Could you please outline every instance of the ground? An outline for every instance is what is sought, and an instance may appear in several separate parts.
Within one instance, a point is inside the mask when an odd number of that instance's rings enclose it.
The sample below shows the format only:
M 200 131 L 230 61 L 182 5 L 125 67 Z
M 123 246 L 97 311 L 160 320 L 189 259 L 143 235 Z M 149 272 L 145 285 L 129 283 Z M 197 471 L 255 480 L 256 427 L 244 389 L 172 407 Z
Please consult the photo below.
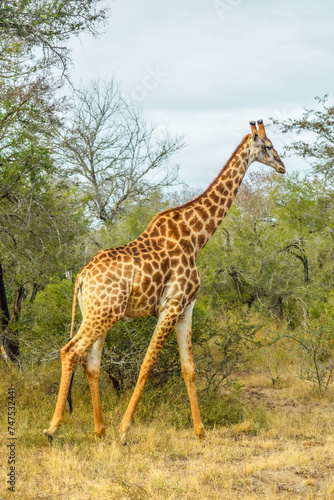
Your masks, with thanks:
M 181 499 L 334 499 L 334 406 L 331 397 L 317 397 L 299 386 L 274 388 L 258 378 L 247 382 L 242 391 L 243 404 L 253 410 L 238 424 L 208 429 L 206 440 L 198 441 L 190 427 L 171 426 L 158 411 L 150 421 L 142 422 L 140 405 L 127 446 L 122 446 L 118 437 L 117 429 L 129 395 L 117 400 L 112 396 L 103 398 L 107 435 L 103 440 L 93 434 L 92 414 L 88 395 L 83 387 L 77 386 L 74 413 L 66 418 L 51 447 L 41 432 L 52 412 L 56 394 L 54 390 L 41 396 L 39 406 L 32 393 L 21 397 L 17 410 L 16 491 L 12 494 L 1 483 L 0 498 L 41 499 Z M 2 478 L 6 476 L 8 465 L 6 460 L 1 460 Z M 2 449 L 6 449 L 7 435 L 6 428 L 2 435 Z M 41 395 L 44 385 L 40 382 Z M 112 397 L 115 405 L 110 407 Z M 36 383 L 31 386 L 37 390 Z

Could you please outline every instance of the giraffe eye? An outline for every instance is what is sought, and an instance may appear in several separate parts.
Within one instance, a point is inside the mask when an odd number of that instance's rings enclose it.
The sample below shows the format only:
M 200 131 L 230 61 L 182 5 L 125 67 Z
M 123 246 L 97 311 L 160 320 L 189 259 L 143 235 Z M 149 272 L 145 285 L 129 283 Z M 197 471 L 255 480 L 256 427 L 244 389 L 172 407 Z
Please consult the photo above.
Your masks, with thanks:
M 266 149 L 269 150 L 273 149 L 273 148 L 272 144 L 271 146 L 266 146 Z

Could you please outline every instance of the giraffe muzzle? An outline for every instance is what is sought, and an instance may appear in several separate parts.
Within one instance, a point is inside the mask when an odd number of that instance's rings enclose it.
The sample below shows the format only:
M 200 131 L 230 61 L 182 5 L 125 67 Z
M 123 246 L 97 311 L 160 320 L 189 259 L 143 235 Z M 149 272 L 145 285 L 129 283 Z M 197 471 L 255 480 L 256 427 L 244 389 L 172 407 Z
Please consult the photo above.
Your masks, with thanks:
M 286 173 L 286 170 L 284 165 L 280 160 L 279 163 L 277 167 L 275 169 L 277 173 L 284 174 Z

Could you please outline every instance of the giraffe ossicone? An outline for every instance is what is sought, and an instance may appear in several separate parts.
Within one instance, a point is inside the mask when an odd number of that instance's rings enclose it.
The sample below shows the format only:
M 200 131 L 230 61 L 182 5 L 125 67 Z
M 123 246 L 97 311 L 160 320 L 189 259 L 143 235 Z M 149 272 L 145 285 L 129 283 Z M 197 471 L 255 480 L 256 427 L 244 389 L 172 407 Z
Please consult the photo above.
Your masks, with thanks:
M 192 201 L 157 214 L 147 228 L 136 240 L 116 248 L 100 251 L 78 274 L 75 281 L 72 312 L 72 337 L 75 307 L 77 298 L 84 318 L 77 333 L 61 350 L 62 373 L 56 408 L 49 428 L 43 431 L 50 440 L 62 422 L 71 379 L 76 365 L 80 359 L 89 381 L 93 407 L 96 434 L 100 436 L 105 434 L 99 394 L 99 379 L 101 355 L 106 334 L 114 324 L 125 316 L 134 317 L 151 315 L 159 318 L 141 367 L 136 386 L 120 426 L 120 437 L 124 442 L 142 392 L 166 339 L 174 327 L 180 353 L 182 372 L 189 395 L 195 434 L 200 437 L 204 436 L 204 430 L 199 411 L 195 383 L 195 368 L 192 355 L 191 338 L 192 312 L 200 281 L 195 259 L 223 220 L 235 197 L 249 165 L 256 160 L 275 169 L 279 173 L 285 173 L 285 168 L 278 154 L 266 134 L 263 121 L 259 120 L 257 124 L 250 122 L 252 132 L 244 137 L 216 178 L 204 192 Z

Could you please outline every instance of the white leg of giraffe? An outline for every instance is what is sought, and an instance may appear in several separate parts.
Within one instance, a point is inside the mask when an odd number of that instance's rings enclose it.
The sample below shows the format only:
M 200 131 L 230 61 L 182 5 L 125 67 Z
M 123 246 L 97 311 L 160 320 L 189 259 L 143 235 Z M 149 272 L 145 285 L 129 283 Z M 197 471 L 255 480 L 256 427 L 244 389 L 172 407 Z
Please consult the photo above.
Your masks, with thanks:
M 64 417 L 66 402 L 71 379 L 74 370 L 79 360 L 84 354 L 95 342 L 99 338 L 105 335 L 108 330 L 121 318 L 119 317 L 94 324 L 94 320 L 91 321 L 85 317 L 80 327 L 78 332 L 71 341 L 66 344 L 61 350 L 62 369 L 60 386 L 55 411 L 49 427 L 42 432 L 51 440 L 55 432 L 59 427 Z
M 167 309 L 160 314 L 155 330 L 141 367 L 138 378 L 137 383 L 126 411 L 121 422 L 119 430 L 122 443 L 126 443 L 126 436 L 131 424 L 132 418 L 134 414 L 145 385 L 156 362 L 164 344 L 173 328 L 178 316 L 175 312 L 171 313 Z
M 91 393 L 94 417 L 95 433 L 99 436 L 103 436 L 105 433 L 105 428 L 103 420 L 101 405 L 100 400 L 99 383 L 100 367 L 102 351 L 106 335 L 106 333 L 99 338 L 94 343 L 83 356 L 81 362 L 87 376 Z
M 195 301 L 194 301 L 188 305 L 185 312 L 176 324 L 174 328 L 176 333 L 180 355 L 181 360 L 182 372 L 188 392 L 191 408 L 195 434 L 200 438 L 204 437 L 205 432 L 203 424 L 200 416 L 197 398 L 195 382 L 195 367 L 192 353 L 191 336 L 192 314 Z

